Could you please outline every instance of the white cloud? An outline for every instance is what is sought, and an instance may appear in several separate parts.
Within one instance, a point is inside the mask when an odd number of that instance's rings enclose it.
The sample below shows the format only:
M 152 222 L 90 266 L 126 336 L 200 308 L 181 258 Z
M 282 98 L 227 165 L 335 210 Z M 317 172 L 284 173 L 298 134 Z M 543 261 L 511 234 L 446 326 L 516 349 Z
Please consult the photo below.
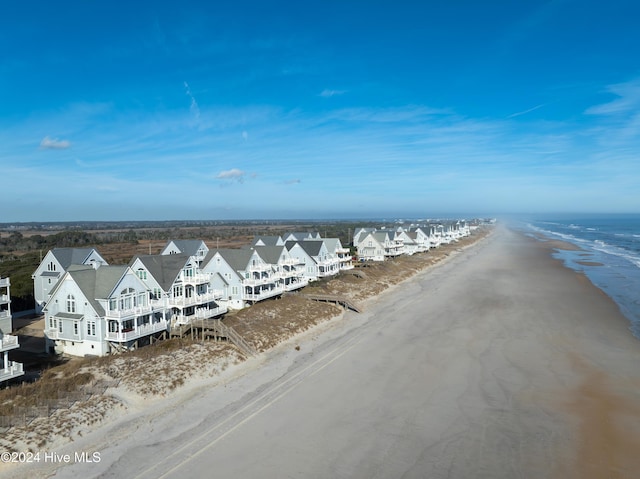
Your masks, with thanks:
M 216 176 L 216 180 L 217 179 L 228 181 L 235 181 L 240 183 L 244 182 L 244 177 L 245 179 L 246 173 L 238 168 L 233 168 L 233 169 L 222 171 Z
M 200 112 L 198 104 L 196 100 L 192 94 L 190 90 L 189 84 L 185 81 L 184 84 L 186 91 L 187 96 L 191 99 L 190 110 L 193 116 L 198 120 L 200 116 Z
M 242 138 L 246 141 L 247 141 L 249 136 L 247 131 L 242 131 Z
M 341 95 L 347 92 L 344 90 L 335 90 L 325 89 L 318 95 L 327 98 L 338 95 Z
M 45 149 L 65 149 L 70 148 L 71 144 L 68 140 L 60 140 L 56 138 L 51 138 L 47 136 L 43 138 L 40 144 L 40 148 Z
M 610 102 L 590 107 L 585 112 L 586 114 L 601 115 L 613 115 L 636 110 L 640 105 L 640 78 L 627 82 L 611 85 L 606 88 L 608 92 L 618 97 L 618 98 Z

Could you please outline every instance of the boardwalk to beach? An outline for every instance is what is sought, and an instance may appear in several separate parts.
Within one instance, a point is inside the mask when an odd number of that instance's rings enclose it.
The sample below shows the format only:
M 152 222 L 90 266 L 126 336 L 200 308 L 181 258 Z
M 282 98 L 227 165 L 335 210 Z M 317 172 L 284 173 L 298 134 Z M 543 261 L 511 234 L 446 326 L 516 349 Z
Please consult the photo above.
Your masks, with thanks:
M 508 230 L 499 230 L 491 237 L 367 303 L 365 313 L 346 312 L 342 320 L 324 326 L 241 366 L 236 377 L 166 406 L 154 405 L 149 411 L 110 426 L 67 450 L 100 451 L 100 463 L 82 463 L 60 468 L 56 477 L 183 478 L 187 477 L 248 478 L 302 477 L 307 478 L 459 478 L 632 477 L 640 468 L 636 455 L 640 434 L 637 386 L 640 382 L 640 342 L 631 336 L 616 306 L 585 279 L 552 260 L 545 245 Z

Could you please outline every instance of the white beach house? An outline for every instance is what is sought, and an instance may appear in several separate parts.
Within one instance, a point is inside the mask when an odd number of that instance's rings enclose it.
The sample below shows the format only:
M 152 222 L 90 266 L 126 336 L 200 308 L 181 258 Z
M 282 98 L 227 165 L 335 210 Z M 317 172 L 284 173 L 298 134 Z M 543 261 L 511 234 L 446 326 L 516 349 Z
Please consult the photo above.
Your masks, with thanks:
M 164 335 L 168 329 L 165 306 L 151 300 L 151 292 L 143 281 L 126 264 L 117 266 L 102 266 L 98 269 L 88 266 L 73 266 L 65 273 L 52 292 L 50 299 L 44 309 L 45 317 L 45 335 L 48 350 L 76 356 L 94 355 L 99 356 L 134 348 Z
M 228 307 L 232 309 L 240 309 L 249 304 L 282 294 L 285 290 L 280 280 L 280 276 L 274 266 L 265 262 L 255 249 L 244 248 L 240 249 L 219 249 L 210 251 L 202 265 L 202 271 L 211 274 L 211 284 L 217 289 L 225 289 Z
M 54 248 L 47 253 L 32 276 L 34 284 L 35 310 L 37 314 L 41 314 L 44 307 L 47 303 L 50 295 L 57 283 L 71 265 L 91 265 L 97 267 L 108 264 L 95 248 Z
M 6 278 L 0 278 L 0 383 L 24 375 L 24 369 L 22 363 L 9 360 L 9 351 L 14 350 L 19 348 L 18 336 L 12 335 L 12 321 L 10 291 L 10 280 L 7 276 Z
M 151 293 L 151 300 L 168 309 L 166 316 L 172 326 L 187 324 L 194 319 L 207 319 L 219 316 L 227 312 L 227 307 L 224 290 L 214 288 L 211 284 L 211 274 L 202 271 L 194 256 L 183 254 L 170 254 L 166 255 L 142 255 L 134 257 L 130 263 L 130 267 L 147 286 Z

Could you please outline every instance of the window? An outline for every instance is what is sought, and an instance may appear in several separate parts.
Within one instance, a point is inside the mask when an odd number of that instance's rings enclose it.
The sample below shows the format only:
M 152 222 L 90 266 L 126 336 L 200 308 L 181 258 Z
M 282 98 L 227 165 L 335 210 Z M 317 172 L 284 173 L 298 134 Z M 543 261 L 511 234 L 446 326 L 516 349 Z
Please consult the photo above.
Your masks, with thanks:
M 67 296 L 66 305 L 66 311 L 69 313 L 75 313 L 76 311 L 76 306 L 75 299 L 73 295 L 69 295 Z
M 136 273 L 138 277 L 142 280 L 147 280 L 147 271 L 143 270 L 145 269 L 139 268 Z
M 136 307 L 136 301 L 135 290 L 132 288 L 128 288 L 120 291 L 119 306 L 119 310 L 129 310 Z
M 78 323 L 76 320 L 74 323 L 74 335 L 78 336 L 77 335 L 79 334 L 79 330 Z
M 92 320 L 93 321 L 87 321 L 87 334 L 91 336 L 96 336 L 96 322 Z
M 58 332 L 61 333 L 63 332 L 63 323 L 64 322 L 60 321 L 58 323 Z

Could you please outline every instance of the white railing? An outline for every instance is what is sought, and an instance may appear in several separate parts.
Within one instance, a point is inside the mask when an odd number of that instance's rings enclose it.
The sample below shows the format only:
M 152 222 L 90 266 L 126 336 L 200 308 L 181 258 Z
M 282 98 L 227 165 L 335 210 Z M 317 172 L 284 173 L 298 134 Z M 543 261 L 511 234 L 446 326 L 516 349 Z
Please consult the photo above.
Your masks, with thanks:
M 267 263 L 259 263 L 261 264 L 249 265 L 248 271 L 253 272 L 259 272 L 268 271 L 272 269 L 272 265 Z
M 171 308 L 171 306 L 182 307 L 191 306 L 199 304 L 203 304 L 221 299 L 224 295 L 222 290 L 212 290 L 208 292 L 203 294 L 194 294 L 190 297 L 172 297 L 168 298 L 168 303 Z
M 148 335 L 167 330 L 167 320 L 161 320 L 157 322 L 142 325 L 135 327 L 132 331 L 106 332 L 106 338 L 108 341 L 123 342 L 134 340 Z
M 204 284 L 209 283 L 210 279 L 210 275 L 203 273 L 195 273 L 191 275 L 187 275 L 182 272 L 181 278 L 184 283 L 191 284 Z
M 267 277 L 258 279 L 250 278 L 246 278 L 242 280 L 243 286 L 259 286 L 263 285 L 272 284 L 276 282 L 279 278 L 278 276 L 275 275 Z
M 297 281 L 287 284 L 284 285 L 284 289 L 287 291 L 291 291 L 302 288 L 309 284 L 309 280 L 305 277 L 301 278 Z
M 8 312 L 10 311 L 0 311 L 0 320 L 5 319 L 10 317 L 12 315 Z
M 6 351 L 4 350 L 14 349 L 19 347 L 18 338 L 17 336 L 5 334 L 1 339 L 0 337 L 0 351 Z
M 187 324 L 194 320 L 202 320 L 209 319 L 214 317 L 219 316 L 227 312 L 227 306 L 220 306 L 216 308 L 206 309 L 197 309 L 193 315 L 181 315 L 183 314 L 174 315 L 172 319 L 175 323 L 176 326 Z
M 10 285 L 10 280 L 7 276 L 7 278 L 1 278 L 0 281 L 0 287 L 9 287 Z
M 107 311 L 104 316 L 108 319 L 116 318 L 114 319 L 131 318 L 144 315 L 153 313 L 153 309 L 150 305 L 148 306 L 141 306 L 129 309 L 123 310 Z
M 24 374 L 24 368 L 23 364 L 18 362 L 8 361 L 4 368 L 0 368 L 0 381 L 4 381 L 20 376 Z
M 258 293 L 248 293 L 244 292 L 243 299 L 249 301 L 259 301 L 284 293 L 284 287 L 276 287 L 276 288 L 265 290 L 263 290 Z
M 10 300 L 10 296 L 6 294 L 1 294 L 0 297 L 0 302 L 9 302 Z

